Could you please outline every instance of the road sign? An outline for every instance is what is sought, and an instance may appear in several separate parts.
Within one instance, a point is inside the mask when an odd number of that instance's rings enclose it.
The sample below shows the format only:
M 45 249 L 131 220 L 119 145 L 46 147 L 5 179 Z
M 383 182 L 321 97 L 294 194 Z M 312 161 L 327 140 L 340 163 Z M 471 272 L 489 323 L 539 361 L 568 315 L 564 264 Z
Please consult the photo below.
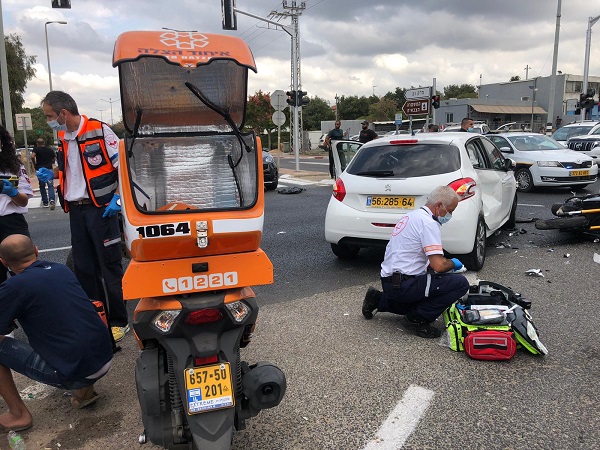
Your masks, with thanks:
M 403 121 L 403 117 L 402 114 L 395 114 L 395 125 L 401 125 Z
M 284 91 L 280 90 L 275 90 L 271 95 L 271 96 L 270 100 L 271 104 L 276 111 L 282 111 L 287 105 L 286 101 L 287 97 Z
M 429 113 L 429 98 L 425 99 L 413 100 L 406 101 L 402 108 L 406 115 L 425 115 Z
M 274 124 L 278 126 L 282 126 L 285 123 L 286 119 L 285 114 L 281 111 L 275 111 L 275 112 L 272 116 L 272 120 Z
M 429 98 L 431 95 L 431 87 L 420 87 L 422 88 L 418 88 L 408 89 L 405 94 L 405 98 L 406 100 L 417 99 Z
M 22 114 L 15 114 L 15 117 L 17 125 L 17 129 L 22 130 L 33 130 L 32 125 L 31 113 L 24 113 Z

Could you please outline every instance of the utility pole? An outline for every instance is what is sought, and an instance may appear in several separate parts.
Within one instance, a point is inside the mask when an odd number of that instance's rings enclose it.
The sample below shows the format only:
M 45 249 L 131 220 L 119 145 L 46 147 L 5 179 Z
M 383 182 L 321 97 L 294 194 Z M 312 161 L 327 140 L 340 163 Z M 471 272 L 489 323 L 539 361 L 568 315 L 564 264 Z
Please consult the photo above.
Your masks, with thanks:
M 286 0 L 283 1 L 283 8 L 289 10 L 283 13 L 274 11 L 269 14 L 273 17 L 291 17 L 292 21 L 291 26 L 283 25 L 278 22 L 255 15 L 238 9 L 234 6 L 235 2 L 231 0 L 222 0 L 223 26 L 224 29 L 237 29 L 236 13 L 242 14 L 278 27 L 290 35 L 291 39 L 291 60 L 292 72 L 291 77 L 292 91 L 298 92 L 301 88 L 300 73 L 300 60 L 298 18 L 306 7 L 304 1 L 297 6 L 296 1 L 292 1 L 290 6 Z M 301 121 L 301 105 L 296 105 L 293 109 L 293 122 L 292 126 L 293 140 L 293 145 L 295 156 L 295 170 L 299 172 L 299 150 L 301 143 L 300 137 Z
M 336 107 L 335 112 L 335 120 L 337 121 L 339 117 L 339 98 L 336 92 L 335 97 L 335 103 Z
M 524 69 L 526 72 L 525 79 L 528 79 L 528 73 L 530 68 L 531 70 L 531 67 L 527 65 L 526 66 Z
M 115 125 L 114 124 L 113 117 L 113 109 L 112 104 L 120 100 L 120 98 L 113 101 L 111 97 L 109 97 L 109 100 L 101 99 L 101 100 L 110 104 L 110 110 L 111 126 Z
M 586 45 L 584 65 L 583 84 L 582 93 L 587 94 L 588 86 L 589 58 L 590 60 L 591 35 L 592 31 L 591 30 L 592 26 L 600 19 L 600 15 L 595 17 L 589 17 L 587 30 L 586 35 Z M 583 121 L 585 120 L 586 110 L 585 108 L 581 108 L 581 115 L 580 120 Z
M 549 99 L 547 119 L 546 125 L 552 129 L 555 116 L 554 106 L 555 104 L 556 79 L 559 38 L 560 29 L 561 9 L 561 0 L 558 0 L 556 19 L 556 23 L 553 58 L 552 69 L 550 84 Z M 562 113 L 562 107 L 561 109 L 561 115 Z
M 298 20 L 306 6 L 305 2 L 300 2 L 299 6 L 295 0 L 293 0 L 289 4 L 287 0 L 283 0 L 282 5 L 284 12 L 280 12 L 274 11 L 270 13 L 270 17 L 276 17 L 280 18 L 287 17 L 291 18 L 291 79 L 292 91 L 297 92 L 302 89 L 301 74 L 300 42 Z M 296 166 L 295 170 L 299 172 L 299 151 L 302 145 L 302 105 L 297 104 L 292 107 L 293 119 L 292 128 L 293 144 Z

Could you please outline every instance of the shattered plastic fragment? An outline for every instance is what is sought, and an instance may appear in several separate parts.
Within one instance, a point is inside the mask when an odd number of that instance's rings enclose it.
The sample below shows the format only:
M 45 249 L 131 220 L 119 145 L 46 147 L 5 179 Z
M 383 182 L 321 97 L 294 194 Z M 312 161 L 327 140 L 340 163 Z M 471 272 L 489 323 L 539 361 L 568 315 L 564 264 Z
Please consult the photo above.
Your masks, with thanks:
M 550 252 L 554 252 L 554 249 L 549 249 L 546 251 Z
M 569 258 L 571 255 L 569 253 L 565 253 L 564 256 L 565 258 Z
M 600 255 L 596 253 L 594 253 L 593 260 L 596 263 L 600 264 Z
M 544 277 L 544 274 L 543 274 L 541 269 L 530 269 L 525 272 L 527 276 L 540 277 Z

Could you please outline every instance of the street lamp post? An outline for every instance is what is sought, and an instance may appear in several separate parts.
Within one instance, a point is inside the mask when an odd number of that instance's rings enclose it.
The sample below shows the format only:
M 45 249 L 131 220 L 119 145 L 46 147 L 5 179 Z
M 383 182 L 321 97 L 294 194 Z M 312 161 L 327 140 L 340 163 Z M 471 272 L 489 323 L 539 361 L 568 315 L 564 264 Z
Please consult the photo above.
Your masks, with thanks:
M 594 24 L 600 19 L 600 15 L 595 17 L 589 17 L 587 30 L 586 37 L 586 46 L 584 64 L 583 85 L 582 89 L 582 93 L 587 94 L 588 84 L 589 60 L 590 58 L 591 34 L 591 29 Z M 585 120 L 586 110 L 585 108 L 581 108 L 581 115 L 580 119 L 581 121 Z
M 49 21 L 45 23 L 45 37 L 47 56 L 48 69 L 49 83 L 49 87 L 51 92 L 53 90 L 52 81 L 51 71 L 50 58 L 49 51 L 48 38 L 47 25 L 50 24 L 54 23 L 61 24 L 67 24 L 67 22 L 65 21 Z
M 109 97 L 109 100 L 101 99 L 101 100 L 106 102 L 110 104 L 110 108 L 111 126 L 115 125 L 114 124 L 113 117 L 113 109 L 112 104 L 120 100 L 120 98 L 119 98 L 113 101 L 111 97 Z
M 103 111 L 105 111 L 104 109 L 100 109 L 98 110 L 100 113 L 101 117 L 101 121 L 103 121 Z

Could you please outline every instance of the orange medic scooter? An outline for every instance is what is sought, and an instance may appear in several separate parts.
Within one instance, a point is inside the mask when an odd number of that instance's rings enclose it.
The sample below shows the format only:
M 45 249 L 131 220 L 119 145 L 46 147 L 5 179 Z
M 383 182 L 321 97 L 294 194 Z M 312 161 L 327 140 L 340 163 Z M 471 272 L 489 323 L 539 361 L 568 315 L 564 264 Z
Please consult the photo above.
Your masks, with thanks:
M 240 350 L 249 343 L 259 311 L 251 285 L 273 283 L 273 265 L 260 247 L 264 215 L 264 198 L 261 143 L 254 133 L 241 131 L 246 113 L 248 69 L 257 70 L 249 47 L 239 38 L 219 35 L 165 30 L 122 33 L 116 40 L 113 63 L 119 70 L 123 119 L 127 134 L 119 149 L 120 180 L 124 241 L 132 258 L 123 279 L 123 296 L 129 300 L 140 299 L 134 314 L 133 328 L 141 350 L 136 363 L 135 376 L 144 429 L 139 442 L 150 441 L 167 449 L 229 449 L 234 431 L 245 428 L 245 421 L 263 409 L 277 406 L 285 395 L 286 381 L 282 370 L 269 363 L 249 364 L 241 359 Z

